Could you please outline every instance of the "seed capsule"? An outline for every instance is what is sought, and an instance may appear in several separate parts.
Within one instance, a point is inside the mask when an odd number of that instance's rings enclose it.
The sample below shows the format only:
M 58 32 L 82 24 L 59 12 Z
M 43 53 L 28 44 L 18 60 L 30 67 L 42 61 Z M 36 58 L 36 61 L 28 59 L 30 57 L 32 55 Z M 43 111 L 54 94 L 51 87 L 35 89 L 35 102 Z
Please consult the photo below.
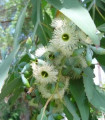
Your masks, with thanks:
M 91 49 L 97 54 L 101 55 L 105 54 L 105 49 L 100 47 L 97 48 L 92 46 L 91 45 Z
M 93 54 L 92 50 L 88 47 L 87 46 L 86 57 L 86 61 L 89 66 L 92 64 L 92 58 Z

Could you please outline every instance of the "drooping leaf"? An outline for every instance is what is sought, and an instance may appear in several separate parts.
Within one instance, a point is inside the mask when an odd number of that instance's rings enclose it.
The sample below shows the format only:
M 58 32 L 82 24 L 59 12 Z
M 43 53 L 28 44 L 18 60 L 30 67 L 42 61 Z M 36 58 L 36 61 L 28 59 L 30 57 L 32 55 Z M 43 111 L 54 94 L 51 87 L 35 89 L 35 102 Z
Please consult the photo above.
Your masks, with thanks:
M 65 106 L 64 109 L 64 113 L 65 113 L 68 120 L 73 120 L 73 116 L 72 115 Z
M 88 35 L 89 35 L 95 45 L 99 45 L 100 43 L 98 36 L 96 33 L 97 30 L 95 25 L 91 17 L 90 16 L 90 15 L 86 9 L 82 7 L 82 6 L 79 2 L 78 0 L 64 0 L 61 4 L 60 0 L 53 1 L 51 0 L 46 0 L 56 8 L 60 10 L 60 12 L 61 12 L 66 16 L 71 19 L 74 23 Z
M 37 0 L 31 0 L 32 6 L 32 16 L 31 17 L 33 24 L 35 24 L 37 20 L 37 16 L 36 18 L 37 14 Z
M 82 120 L 88 120 L 89 118 L 89 108 L 87 100 L 85 93 L 83 84 L 81 79 L 77 79 L 79 80 L 71 80 L 70 85 L 70 90 L 76 102 L 80 112 Z
M 32 21 L 34 25 L 34 30 L 32 36 L 32 41 L 34 42 L 35 35 L 37 35 L 39 38 L 40 42 L 44 45 L 48 44 L 47 43 L 47 37 L 42 25 L 43 20 L 41 8 L 40 1 L 41 0 L 37 1 L 36 0 L 34 1 L 32 0 L 33 7 L 32 12 Z
M 48 41 L 47 37 L 42 25 L 40 24 L 42 23 L 40 23 L 37 30 L 37 34 L 41 43 L 44 45 L 47 45 Z
M 67 108 L 70 113 L 71 114 L 72 114 L 74 120 L 80 120 L 80 119 L 77 113 L 76 114 L 76 109 L 74 105 L 66 95 L 64 98 L 64 103 L 66 104 L 64 104 L 66 108 Z
M 94 107 L 100 111 L 105 111 L 105 92 L 103 91 L 98 87 L 94 84 L 93 80 L 94 76 L 93 71 L 92 69 L 88 67 L 88 69 L 87 67 L 84 71 L 84 75 L 83 76 L 84 80 L 82 81 L 84 81 L 84 85 L 86 94 L 89 101 Z
M 41 13 L 40 15 L 41 12 L 40 7 L 40 0 L 38 1 L 35 0 L 35 1 L 32 0 L 32 2 L 34 6 L 33 5 L 32 17 L 32 21 L 34 25 L 34 29 L 32 35 L 32 40 L 34 44 L 34 41 L 35 37 L 38 27 L 38 26 L 40 22 L 41 16 L 40 18 Z
M 27 9 L 28 3 L 27 3 L 20 16 L 17 23 L 15 33 L 14 39 L 14 43 L 13 50 L 10 54 L 0 65 L 0 92 L 1 94 L 1 90 L 4 84 L 7 77 L 8 77 L 8 73 L 10 65 L 11 65 L 12 61 L 14 58 L 19 49 L 19 47 L 20 47 L 18 38 L 20 34 L 23 24 L 25 18 L 25 14 Z

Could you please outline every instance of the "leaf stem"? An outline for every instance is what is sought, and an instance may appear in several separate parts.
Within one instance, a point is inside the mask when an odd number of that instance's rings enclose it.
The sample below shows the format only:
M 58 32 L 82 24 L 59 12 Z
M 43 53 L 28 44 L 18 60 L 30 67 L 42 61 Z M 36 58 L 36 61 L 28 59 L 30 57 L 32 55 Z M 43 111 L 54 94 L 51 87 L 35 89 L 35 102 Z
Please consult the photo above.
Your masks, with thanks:
M 95 7 L 97 11 L 102 18 L 104 21 L 105 19 L 105 18 L 100 11 L 96 5 L 95 6 Z

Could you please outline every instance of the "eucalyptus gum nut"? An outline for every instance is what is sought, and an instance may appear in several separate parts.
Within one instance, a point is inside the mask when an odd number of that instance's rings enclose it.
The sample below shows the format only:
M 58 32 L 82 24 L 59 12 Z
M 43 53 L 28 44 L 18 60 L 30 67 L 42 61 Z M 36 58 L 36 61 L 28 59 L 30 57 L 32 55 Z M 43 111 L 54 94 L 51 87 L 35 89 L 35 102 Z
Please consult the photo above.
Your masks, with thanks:
M 29 88 L 30 86 L 29 82 L 28 81 L 25 77 L 24 74 L 21 74 L 22 81 L 25 86 Z
M 30 64 L 26 64 L 22 70 L 21 73 L 25 73 L 25 71 L 31 68 Z
M 105 49 L 100 47 L 97 48 L 97 47 L 90 46 L 91 48 L 96 54 L 103 55 L 105 54 Z
M 86 61 L 89 67 L 92 63 L 92 58 L 93 54 L 91 49 L 89 48 L 87 48 L 86 55 Z
M 29 75 L 29 71 L 25 71 L 24 75 L 25 73 L 25 75 Z
M 73 56 L 81 55 L 83 53 L 84 49 L 85 48 L 81 48 L 74 50 L 72 57 Z
M 24 75 L 26 78 L 29 78 L 31 76 L 32 72 L 30 70 L 28 71 L 27 69 L 24 73 Z M 29 72 L 30 71 L 30 72 Z

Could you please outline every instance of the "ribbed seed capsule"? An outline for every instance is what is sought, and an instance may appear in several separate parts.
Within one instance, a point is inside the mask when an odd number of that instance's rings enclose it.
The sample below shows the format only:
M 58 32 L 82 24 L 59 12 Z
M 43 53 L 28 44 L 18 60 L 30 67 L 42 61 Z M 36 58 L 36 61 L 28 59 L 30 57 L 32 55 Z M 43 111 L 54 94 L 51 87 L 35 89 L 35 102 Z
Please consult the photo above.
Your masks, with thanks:
M 92 50 L 88 47 L 87 46 L 86 53 L 86 61 L 89 66 L 92 64 L 92 58 L 93 54 Z
M 97 48 L 97 47 L 90 46 L 93 51 L 97 54 L 101 55 L 105 54 L 105 49 L 100 47 Z

